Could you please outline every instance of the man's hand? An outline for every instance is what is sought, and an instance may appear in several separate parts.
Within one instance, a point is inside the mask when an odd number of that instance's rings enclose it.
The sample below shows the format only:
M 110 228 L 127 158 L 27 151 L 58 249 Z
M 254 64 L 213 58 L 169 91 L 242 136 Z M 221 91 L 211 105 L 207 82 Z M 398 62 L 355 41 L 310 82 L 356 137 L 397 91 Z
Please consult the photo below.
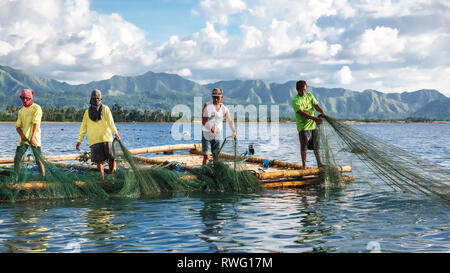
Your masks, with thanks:
M 120 137 L 116 132 L 115 137 L 117 140 L 120 140 Z
M 237 139 L 236 132 L 233 132 L 233 138 L 236 140 Z
M 215 135 L 216 134 L 214 128 L 211 128 L 212 135 L 213 133 Z
M 317 123 L 317 125 L 323 124 L 321 123 L 323 122 L 321 118 L 317 117 L 313 120 Z
M 37 147 L 37 143 L 34 137 L 33 136 L 30 140 L 30 144 L 35 147 Z
M 80 142 L 77 142 L 76 146 L 76 150 L 80 151 L 80 148 L 79 148 L 81 144 Z

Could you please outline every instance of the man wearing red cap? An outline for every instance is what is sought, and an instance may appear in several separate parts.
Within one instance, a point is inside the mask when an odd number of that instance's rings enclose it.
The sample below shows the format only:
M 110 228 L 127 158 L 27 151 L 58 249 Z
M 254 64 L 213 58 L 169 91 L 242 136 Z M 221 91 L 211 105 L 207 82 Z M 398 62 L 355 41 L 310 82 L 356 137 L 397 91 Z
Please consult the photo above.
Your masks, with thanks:
M 20 167 L 22 159 L 30 144 L 40 152 L 41 150 L 41 134 L 40 125 L 42 117 L 42 110 L 40 106 L 33 101 L 34 92 L 25 88 L 20 94 L 20 98 L 24 107 L 21 108 L 18 113 L 18 118 L 16 124 L 16 130 L 20 136 L 14 162 L 14 168 L 16 173 L 20 173 Z M 36 154 L 35 149 L 33 149 L 33 153 L 40 172 L 45 177 L 45 169 L 42 162 L 39 159 L 39 155 Z

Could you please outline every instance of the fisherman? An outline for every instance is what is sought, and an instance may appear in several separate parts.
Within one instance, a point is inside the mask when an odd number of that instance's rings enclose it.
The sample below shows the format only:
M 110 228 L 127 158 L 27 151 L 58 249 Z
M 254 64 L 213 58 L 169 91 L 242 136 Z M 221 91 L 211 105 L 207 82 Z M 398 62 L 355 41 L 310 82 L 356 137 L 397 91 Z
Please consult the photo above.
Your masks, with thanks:
M 321 158 L 319 148 L 319 143 L 317 125 L 321 125 L 322 121 L 320 117 L 315 117 L 315 113 L 314 109 L 318 111 L 322 116 L 326 115 L 311 92 L 307 92 L 307 84 L 305 80 L 301 80 L 296 83 L 296 89 L 298 93 L 292 100 L 292 106 L 296 115 L 296 123 L 300 144 L 300 148 L 302 163 L 302 168 L 306 169 L 306 163 L 307 149 L 314 151 L 318 167 L 322 167 Z
M 18 118 L 15 126 L 19 136 L 19 141 L 14 160 L 14 170 L 18 175 L 20 171 L 22 159 L 29 146 L 32 145 L 32 149 L 40 174 L 45 177 L 45 169 L 41 159 L 41 131 L 40 126 L 43 112 L 41 108 L 33 99 L 34 92 L 28 89 L 21 90 L 20 96 L 23 106 L 18 113 Z
M 205 103 L 202 112 L 202 122 L 203 126 L 202 133 L 202 150 L 203 160 L 202 164 L 205 165 L 208 161 L 210 157 L 211 153 L 216 154 L 220 148 L 222 137 L 223 121 L 225 117 L 233 134 L 234 139 L 236 139 L 236 132 L 234 127 L 234 123 L 231 117 L 229 109 L 224 105 L 221 102 L 223 98 L 223 91 L 219 88 L 214 88 L 212 91 L 212 101 Z
M 109 166 L 109 173 L 112 174 L 115 170 L 116 163 L 113 154 L 113 150 L 112 146 L 113 138 L 110 131 L 112 132 L 117 140 L 120 140 L 117 129 L 114 123 L 113 117 L 109 107 L 102 104 L 102 95 L 100 90 L 94 89 L 91 94 L 90 107 L 85 111 L 79 133 L 78 141 L 76 145 L 76 150 L 80 151 L 80 145 L 87 132 L 88 136 L 88 140 L 91 152 L 91 161 L 96 163 L 98 169 L 101 173 L 104 179 L 104 169 L 103 162 L 108 160 Z

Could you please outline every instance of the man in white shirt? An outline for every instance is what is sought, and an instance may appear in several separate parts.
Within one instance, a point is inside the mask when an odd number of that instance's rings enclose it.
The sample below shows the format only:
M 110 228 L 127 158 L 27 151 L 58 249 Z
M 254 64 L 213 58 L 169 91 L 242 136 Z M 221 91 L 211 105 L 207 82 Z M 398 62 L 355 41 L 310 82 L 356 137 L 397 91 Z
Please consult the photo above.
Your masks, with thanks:
M 202 144 L 203 166 L 207 163 L 210 157 L 211 153 L 216 154 L 220 148 L 222 137 L 221 139 L 222 134 L 223 122 L 225 116 L 231 129 L 233 133 L 233 136 L 236 140 L 236 132 L 234 127 L 234 123 L 231 117 L 229 109 L 224 105 L 221 102 L 223 98 L 223 91 L 219 88 L 214 88 L 212 92 L 212 101 L 205 104 L 203 108 L 202 121 L 203 126 L 202 135 Z

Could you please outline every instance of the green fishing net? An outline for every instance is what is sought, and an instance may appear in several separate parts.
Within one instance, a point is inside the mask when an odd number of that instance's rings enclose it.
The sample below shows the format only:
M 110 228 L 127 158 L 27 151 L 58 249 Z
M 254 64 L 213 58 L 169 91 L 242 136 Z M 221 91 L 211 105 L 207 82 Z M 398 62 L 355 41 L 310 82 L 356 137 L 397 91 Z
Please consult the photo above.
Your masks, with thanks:
M 235 145 L 235 160 L 228 162 L 216 156 L 206 165 L 195 168 L 173 168 L 172 164 L 149 165 L 139 157 L 134 155 L 125 147 L 121 141 L 115 140 L 113 146 L 117 167 L 115 173 L 107 174 L 108 167 L 106 167 L 104 177 L 96 171 L 96 167 L 77 164 L 66 164 L 47 161 L 37 149 L 33 147 L 24 146 L 23 149 L 31 149 L 35 158 L 34 162 L 42 162 L 45 170 L 45 176 L 41 175 L 35 163 L 24 161 L 20 164 L 20 169 L 4 168 L 0 170 L 0 201 L 10 201 L 36 199 L 74 198 L 98 198 L 119 197 L 134 198 L 157 195 L 161 193 L 201 191 L 206 192 L 253 192 L 261 189 L 261 183 L 254 174 L 242 167 L 241 160 L 237 152 L 237 143 L 226 139 L 223 145 Z
M 450 201 L 450 170 L 432 162 L 428 161 L 378 138 L 363 132 L 332 117 L 326 115 L 325 119 L 337 135 L 346 149 L 355 155 L 385 183 L 395 190 L 411 193 L 431 195 L 445 199 Z M 327 147 L 324 151 L 332 151 Z M 329 163 L 331 167 L 334 164 Z M 334 174 L 329 175 L 334 176 Z
M 318 137 L 314 140 L 315 144 L 315 147 L 318 147 L 318 152 L 315 157 L 319 156 L 318 165 L 321 169 L 319 176 L 319 180 L 321 181 L 321 185 L 325 187 L 330 186 L 342 186 L 343 178 L 334 154 L 332 145 L 330 137 L 330 126 L 327 124 L 322 124 L 317 127 L 318 129 Z

